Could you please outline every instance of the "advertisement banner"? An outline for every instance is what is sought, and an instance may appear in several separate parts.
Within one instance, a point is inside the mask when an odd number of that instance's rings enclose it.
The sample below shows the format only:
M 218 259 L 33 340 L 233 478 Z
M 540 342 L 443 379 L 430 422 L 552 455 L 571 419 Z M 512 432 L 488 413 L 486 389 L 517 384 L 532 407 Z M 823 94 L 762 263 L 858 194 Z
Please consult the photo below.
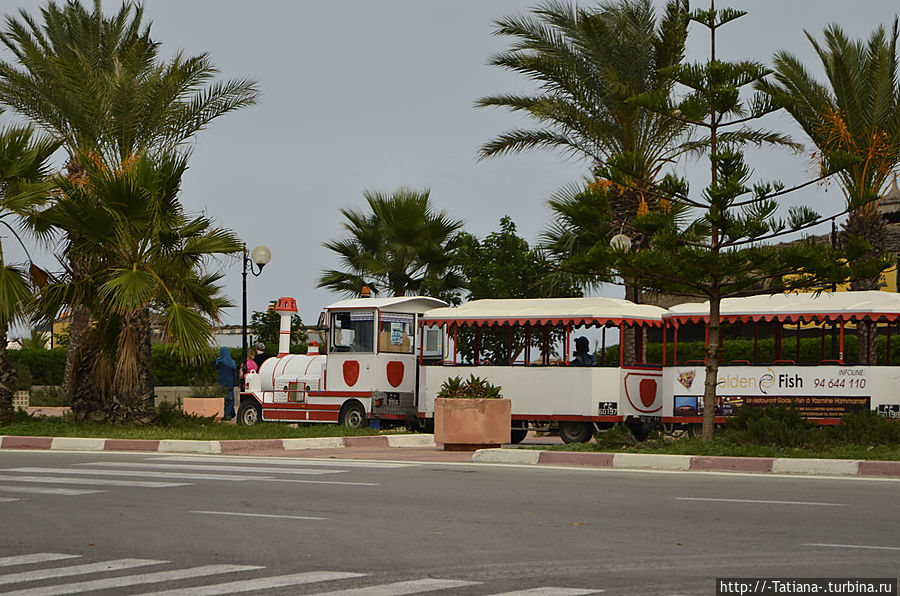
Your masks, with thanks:
M 839 417 L 846 413 L 870 409 L 871 387 L 868 367 L 855 367 L 817 366 L 813 367 L 779 366 L 775 367 L 727 366 L 718 370 L 716 414 L 722 416 L 734 415 L 738 407 L 793 406 L 806 417 Z M 704 390 L 705 370 L 702 366 L 675 367 L 673 416 L 698 416 L 703 414 L 702 394 Z

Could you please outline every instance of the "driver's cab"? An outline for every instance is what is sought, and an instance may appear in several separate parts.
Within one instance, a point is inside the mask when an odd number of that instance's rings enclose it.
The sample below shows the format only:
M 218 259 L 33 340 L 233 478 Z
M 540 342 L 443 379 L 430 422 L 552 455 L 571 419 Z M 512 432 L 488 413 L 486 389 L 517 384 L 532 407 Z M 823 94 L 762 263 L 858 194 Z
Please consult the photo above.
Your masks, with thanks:
M 346 300 L 327 306 L 324 319 L 327 325 L 327 354 L 325 390 L 329 392 L 370 392 L 382 394 L 392 403 L 409 402 L 414 405 L 417 377 L 416 370 L 420 347 L 418 317 L 430 309 L 447 306 L 444 301 L 428 297 L 414 297 L 366 298 Z M 431 355 L 435 342 L 430 338 L 425 350 Z M 443 343 L 438 342 L 440 351 Z

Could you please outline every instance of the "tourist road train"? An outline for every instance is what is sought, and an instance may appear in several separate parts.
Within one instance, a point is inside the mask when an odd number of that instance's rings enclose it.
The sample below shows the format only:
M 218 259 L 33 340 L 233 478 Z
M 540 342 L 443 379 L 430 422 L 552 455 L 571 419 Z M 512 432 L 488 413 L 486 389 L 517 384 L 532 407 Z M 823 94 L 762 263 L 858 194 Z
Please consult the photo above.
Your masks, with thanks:
M 435 399 L 446 379 L 474 375 L 500 387 L 503 396 L 511 401 L 512 442 L 521 441 L 529 429 L 557 431 L 565 442 L 588 441 L 594 432 L 624 421 L 639 437 L 655 424 L 692 430 L 702 422 L 705 361 L 678 359 L 679 335 L 708 340 L 702 333 L 709 316 L 707 303 L 683 303 L 668 309 L 606 297 L 474 300 L 455 308 L 428 296 L 346 299 L 327 306 L 321 319 L 326 345 L 310 342 L 307 354 L 289 354 L 290 318 L 298 310 L 294 298 L 279 298 L 275 308 L 281 317 L 279 354 L 265 361 L 257 373 L 249 373 L 241 389 L 237 420 L 243 426 L 262 421 L 342 424 L 357 428 L 390 422 L 427 428 L 433 423 Z M 836 423 L 844 413 L 869 408 L 889 418 L 900 418 L 900 366 L 891 361 L 891 333 L 900 315 L 900 294 L 876 291 L 733 297 L 721 302 L 721 319 L 731 335 L 744 337 L 742 358 L 722 361 L 718 374 L 716 420 L 721 423 L 739 407 L 792 405 L 809 418 L 824 424 Z M 589 335 L 596 344 L 588 366 L 574 354 L 574 340 Z M 845 343 L 851 335 L 861 343 L 853 362 L 845 361 Z M 880 363 L 873 347 L 878 339 L 888 348 Z M 761 354 L 763 340 L 774 339 L 774 354 Z M 810 357 L 810 338 L 820 338 L 821 350 Z M 609 329 L 617 330 L 616 345 L 605 345 Z M 653 351 L 660 356 L 658 363 L 646 363 L 644 354 Z

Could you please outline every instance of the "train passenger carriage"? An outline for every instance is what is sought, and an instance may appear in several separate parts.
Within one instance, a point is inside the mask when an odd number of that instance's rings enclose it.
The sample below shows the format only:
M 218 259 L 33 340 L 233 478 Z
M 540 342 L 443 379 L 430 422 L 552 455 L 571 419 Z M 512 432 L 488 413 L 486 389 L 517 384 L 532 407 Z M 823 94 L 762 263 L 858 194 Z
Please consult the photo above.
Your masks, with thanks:
M 625 361 L 620 341 L 619 363 L 605 363 L 573 358 L 573 341 L 588 328 L 601 329 L 605 339 L 605 328 L 618 327 L 621 334 L 650 327 L 660 327 L 663 309 L 613 298 L 593 297 L 589 298 L 516 299 L 477 300 L 452 308 L 436 308 L 425 313 L 419 321 L 423 329 L 442 328 L 448 347 L 446 359 L 431 365 L 422 360 L 418 416 L 425 420 L 433 418 L 435 399 L 443 383 L 450 378 L 474 375 L 502 388 L 502 396 L 512 401 L 513 442 L 521 441 L 529 428 L 558 427 L 561 437 L 567 442 L 588 441 L 596 429 L 607 427 L 615 422 L 628 421 L 639 434 L 644 417 L 658 417 L 663 408 L 661 366 Z M 641 341 L 644 333 L 637 333 L 637 342 Z
M 892 333 L 900 316 L 900 294 L 876 291 L 766 295 L 724 299 L 721 303 L 721 322 L 734 328 L 743 327 L 753 333 L 753 349 L 744 359 L 722 362 L 718 371 L 716 417 L 721 423 L 738 408 L 773 405 L 793 406 L 806 417 L 824 424 L 836 424 L 844 413 L 868 409 L 890 418 L 900 418 L 900 367 L 891 358 Z M 709 302 L 676 305 L 663 315 L 665 340 L 674 339 L 671 362 L 664 354 L 664 401 L 661 413 L 663 423 L 694 424 L 702 423 L 705 361 L 678 361 L 678 331 L 686 325 L 708 323 Z M 759 356 L 760 329 L 774 337 L 774 357 L 765 361 Z M 808 352 L 801 357 L 801 335 L 819 339 L 819 350 L 811 362 Z M 850 330 L 861 337 L 857 356 L 848 359 L 844 344 Z M 873 347 L 880 331 L 888 350 L 880 362 Z M 786 333 L 793 333 L 794 337 L 786 338 Z

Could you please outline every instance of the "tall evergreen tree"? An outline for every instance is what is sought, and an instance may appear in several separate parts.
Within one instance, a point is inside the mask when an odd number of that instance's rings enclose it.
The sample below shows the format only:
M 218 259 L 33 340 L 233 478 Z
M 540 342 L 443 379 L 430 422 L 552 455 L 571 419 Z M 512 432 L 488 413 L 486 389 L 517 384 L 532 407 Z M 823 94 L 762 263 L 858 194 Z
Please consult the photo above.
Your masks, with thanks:
M 709 301 L 708 342 L 703 406 L 703 437 L 708 440 L 713 437 L 720 352 L 720 303 L 727 297 L 823 286 L 850 278 L 849 264 L 841 262 L 834 250 L 809 240 L 781 246 L 770 243 L 790 233 L 800 232 L 828 220 L 806 207 L 792 207 L 785 218 L 778 216 L 778 199 L 791 191 L 779 183 L 751 182 L 753 172 L 745 162 L 743 151 L 747 145 L 796 146 L 784 135 L 750 126 L 753 121 L 777 108 L 759 93 L 746 101 L 740 91 L 763 80 L 770 72 L 760 64 L 752 61 L 728 62 L 716 58 L 718 29 L 746 13 L 727 8 L 717 10 L 712 0 L 709 9 L 692 11 L 691 19 L 709 30 L 711 54 L 705 63 L 679 65 L 671 70 L 676 80 L 688 90 L 674 115 L 703 132 L 688 147 L 709 156 L 710 179 L 700 196 L 690 195 L 685 182 L 668 177 L 658 190 L 670 201 L 692 209 L 690 219 L 680 221 L 674 213 L 646 213 L 636 219 L 636 228 L 650 239 L 648 250 L 632 252 L 619 251 L 616 267 L 627 275 L 642 279 L 645 284 L 678 294 L 703 297 Z M 882 258 L 856 262 L 856 275 L 876 272 L 888 265 Z M 652 96 L 641 98 L 646 107 L 668 111 L 669 106 L 655 102 Z M 849 246 L 851 254 L 857 258 L 865 246 Z

